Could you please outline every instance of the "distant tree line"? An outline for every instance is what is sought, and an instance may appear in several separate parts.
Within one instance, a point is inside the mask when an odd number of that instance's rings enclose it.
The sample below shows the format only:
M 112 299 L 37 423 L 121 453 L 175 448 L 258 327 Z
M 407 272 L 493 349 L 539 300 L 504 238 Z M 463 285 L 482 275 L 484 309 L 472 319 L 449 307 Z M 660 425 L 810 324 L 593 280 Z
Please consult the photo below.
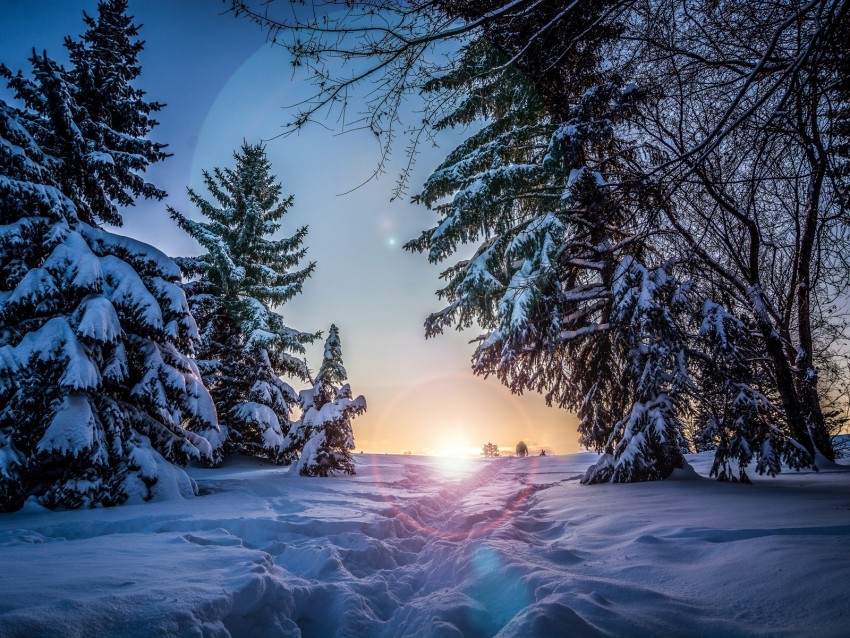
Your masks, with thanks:
M 232 10 L 269 30 L 316 79 L 316 94 L 291 121 L 293 130 L 347 103 L 349 87 L 370 81 L 367 115 L 355 125 L 369 128 L 383 142 L 382 171 L 403 124 L 398 107 L 409 93 L 426 94 L 426 112 L 410 133 L 410 155 L 437 130 L 476 123 L 480 126 L 444 159 L 414 198 L 439 214 L 438 221 L 405 247 L 447 266 L 439 295 L 447 304 L 425 321 L 429 337 L 449 328 L 483 327 L 472 361 L 476 374 L 496 376 L 513 391 L 538 390 L 549 403 L 577 413 L 581 444 L 604 454 L 585 480 L 627 482 L 664 478 L 683 465 L 685 451 L 715 449 L 714 477 L 748 482 L 747 468 L 774 476 L 784 463 L 793 468 L 816 467 L 835 458 L 831 435 L 847 425 L 848 373 L 847 322 L 850 240 L 850 1 L 691 2 L 687 0 L 554 1 L 520 0 L 376 0 L 360 3 L 326 0 L 309 12 L 289 11 L 290 2 L 231 1 Z M 447 40 L 457 52 L 444 62 L 435 52 Z M 361 60 L 355 73 L 340 72 L 339 60 Z M 409 187 L 409 168 L 400 175 L 397 195 Z
M 481 454 L 486 458 L 492 458 L 502 456 L 498 445 L 488 442 L 483 446 Z M 529 450 L 527 445 L 521 440 L 516 446 L 515 450 L 516 456 L 521 458 L 529 456 Z M 541 448 L 539 455 L 542 456 L 546 456 L 546 449 Z

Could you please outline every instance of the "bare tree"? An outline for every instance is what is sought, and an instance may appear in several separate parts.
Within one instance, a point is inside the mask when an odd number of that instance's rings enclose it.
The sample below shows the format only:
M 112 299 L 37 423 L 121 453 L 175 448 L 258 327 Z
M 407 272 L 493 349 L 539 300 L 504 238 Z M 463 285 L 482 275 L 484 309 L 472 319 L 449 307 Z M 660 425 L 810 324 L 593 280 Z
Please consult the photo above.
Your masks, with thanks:
M 728 301 L 731 311 L 751 317 L 792 441 L 805 449 L 788 448 L 787 460 L 793 465 L 808 465 L 815 459 L 815 449 L 833 459 L 818 386 L 816 331 L 827 332 L 832 324 L 827 307 L 847 291 L 847 211 L 840 195 L 844 188 L 829 150 L 841 135 L 835 128 L 835 105 L 842 101 L 841 73 L 835 37 L 847 29 L 848 2 L 807 2 L 721 3 L 689 7 L 689 3 L 648 1 L 639 9 L 647 24 L 632 65 L 636 77 L 651 87 L 656 98 L 640 124 L 652 151 L 648 172 L 666 190 L 665 216 L 685 249 L 697 257 L 698 267 Z

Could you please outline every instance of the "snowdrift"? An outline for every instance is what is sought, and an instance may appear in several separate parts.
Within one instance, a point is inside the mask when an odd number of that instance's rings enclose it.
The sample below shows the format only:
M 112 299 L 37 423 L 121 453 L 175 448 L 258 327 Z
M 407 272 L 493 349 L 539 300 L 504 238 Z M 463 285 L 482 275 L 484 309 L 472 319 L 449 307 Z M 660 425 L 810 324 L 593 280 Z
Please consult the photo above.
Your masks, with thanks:
M 838 466 L 816 474 L 789 473 L 751 485 L 723 484 L 683 472 L 673 480 L 644 484 L 581 486 L 578 481 L 596 455 L 448 460 L 430 457 L 357 455 L 357 477 L 305 479 L 249 459 L 215 470 L 192 468 L 189 472 L 200 488 L 200 497 L 171 500 L 106 509 L 48 512 L 31 503 L 18 513 L 0 516 L 0 636 L 370 636 L 834 636 L 848 635 L 847 602 L 850 595 L 850 468 Z M 699 474 L 707 474 L 711 456 L 689 458 Z

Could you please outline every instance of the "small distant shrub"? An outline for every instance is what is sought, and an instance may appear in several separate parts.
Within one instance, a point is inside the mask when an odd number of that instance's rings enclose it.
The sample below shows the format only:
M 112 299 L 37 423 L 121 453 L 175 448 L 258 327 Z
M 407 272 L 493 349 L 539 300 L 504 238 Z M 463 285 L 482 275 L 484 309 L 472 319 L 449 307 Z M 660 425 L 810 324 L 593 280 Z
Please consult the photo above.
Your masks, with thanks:
M 482 453 L 484 457 L 491 458 L 500 456 L 499 450 L 497 445 L 492 443 L 488 442 L 483 447 Z

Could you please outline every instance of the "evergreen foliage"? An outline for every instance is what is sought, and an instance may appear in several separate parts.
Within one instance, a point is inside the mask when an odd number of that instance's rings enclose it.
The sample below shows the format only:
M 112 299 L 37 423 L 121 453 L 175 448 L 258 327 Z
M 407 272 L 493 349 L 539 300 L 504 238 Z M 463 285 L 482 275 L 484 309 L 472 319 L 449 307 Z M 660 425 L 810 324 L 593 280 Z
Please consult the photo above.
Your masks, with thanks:
M 407 245 L 436 263 L 450 260 L 470 242 L 477 248 L 471 258 L 454 261 L 445 271 L 444 308 L 427 319 L 427 334 L 479 324 L 484 331 L 472 362 L 477 373 L 495 374 L 514 391 L 539 390 L 552 402 L 579 414 L 582 444 L 614 458 L 632 448 L 628 422 L 647 436 L 644 417 L 633 420 L 655 391 L 669 397 L 657 432 L 667 432 L 643 452 L 667 456 L 659 462 L 628 453 L 615 481 L 659 477 L 675 466 L 686 441 L 669 437 L 677 419 L 698 448 L 717 446 L 716 477 L 747 479 L 741 464 L 753 458 L 758 472 L 775 473 L 780 461 L 797 470 L 835 459 L 833 434 L 847 423 L 847 318 L 841 310 L 850 292 L 848 205 L 850 201 L 848 42 L 850 15 L 846 2 L 703 3 L 491 0 L 327 2 L 345 11 L 286 15 L 234 0 L 231 9 L 264 27 L 311 71 L 316 93 L 301 105 L 290 127 L 299 128 L 325 109 L 345 108 L 352 85 L 373 81 L 362 122 L 375 134 L 385 151 L 378 174 L 399 128 L 402 97 L 425 88 L 431 94 L 423 119 L 412 128 L 410 158 L 434 128 L 483 122 L 483 127 L 452 152 L 426 183 L 419 199 L 441 215 L 438 224 Z M 688 285 L 688 302 L 668 318 L 651 311 L 653 329 L 627 325 L 615 307 L 616 273 L 622 267 L 648 281 L 663 276 L 671 289 Z M 422 59 L 442 40 L 467 43 L 456 57 Z M 329 60 L 364 60 L 359 74 L 335 73 Z M 641 335 L 672 338 L 663 349 L 643 351 L 636 340 Z M 705 324 L 705 301 L 722 303 L 724 318 Z M 640 368 L 661 376 L 648 384 L 634 378 Z M 686 365 L 671 365 L 675 351 L 689 354 Z M 404 191 L 410 165 L 402 170 L 396 193 Z M 728 342 L 715 328 L 729 326 Z
M 292 196 L 284 197 L 261 144 L 245 144 L 234 155 L 235 167 L 204 172 L 205 185 L 212 197 L 207 199 L 190 189 L 190 198 L 206 221 L 194 221 L 170 208 L 173 217 L 207 252 L 197 257 L 177 259 L 186 276 L 193 278 L 184 285 L 193 314 L 199 323 L 202 340 L 198 353 L 204 381 L 212 393 L 226 437 L 224 451 L 263 457 L 278 463 L 291 462 L 296 451 L 288 442 L 291 407 L 298 401 L 294 390 L 278 377 L 284 375 L 307 380 L 308 372 L 303 358 L 304 344 L 312 342 L 319 335 L 296 331 L 285 324 L 282 316 L 275 310 L 300 292 L 315 266 L 314 262 L 296 271 L 307 250 L 303 246 L 308 227 L 298 228 L 293 236 L 273 240 L 293 202 Z
M 615 135 L 615 127 L 639 97 L 637 89 L 592 74 L 593 56 L 577 67 L 568 121 L 556 127 L 525 77 L 505 62 L 505 56 L 481 39 L 467 45 L 457 69 L 428 87 L 435 91 L 460 90 L 463 97 L 438 128 L 484 120 L 484 127 L 453 151 L 427 181 L 419 199 L 440 213 L 439 223 L 405 246 L 408 250 L 427 251 L 432 263 L 450 258 L 464 242 L 481 242 L 471 259 L 458 261 L 442 274 L 448 285 L 437 293 L 450 304 L 426 320 L 426 333 L 432 336 L 451 324 L 463 329 L 476 322 L 486 330 L 472 359 L 475 372 L 485 375 L 495 374 L 516 393 L 529 389 L 544 393 L 547 401 L 579 413 L 581 438 L 586 447 L 618 455 L 627 453 L 632 429 L 620 424 L 622 417 L 645 404 L 640 370 L 630 361 L 634 335 L 628 328 L 629 317 L 614 314 L 615 287 L 622 285 L 617 266 L 645 253 L 650 207 L 641 204 L 650 194 L 630 191 L 628 202 L 613 198 L 605 175 L 623 178 L 626 169 L 619 159 L 630 151 Z M 643 480 L 652 477 L 652 454 L 667 449 L 663 444 L 646 451 L 647 463 L 612 475 L 613 480 Z M 667 473 L 682 463 L 680 457 L 660 465 Z
M 78 219 L 89 224 L 104 223 L 121 226 L 121 216 L 117 207 L 133 205 L 136 197 L 161 199 L 166 193 L 144 180 L 143 173 L 148 165 L 165 158 L 164 146 L 146 138 L 157 122 L 149 115 L 162 107 L 158 103 L 145 101 L 143 91 L 130 85 L 141 72 L 137 59 L 144 43 L 137 39 L 138 28 L 126 14 L 127 0 L 108 0 L 98 3 L 98 17 L 83 16 L 88 29 L 79 40 L 65 39 L 72 67 L 66 71 L 44 53 L 31 56 L 32 76 L 28 77 L 21 72 L 14 74 L 4 65 L 0 65 L 0 73 L 28 108 L 20 115 L 28 121 L 27 127 L 39 145 L 51 158 L 53 165 L 53 178 L 62 191 L 75 205 Z
M 684 467 L 682 413 L 688 404 L 686 394 L 691 384 L 686 356 L 687 336 L 683 320 L 688 317 L 690 284 L 680 282 L 663 267 L 649 270 L 629 256 L 621 261 L 615 274 L 614 301 L 611 319 L 621 341 L 628 346 L 628 363 L 622 381 L 632 401 L 630 408 L 614 425 L 608 441 L 614 447 L 613 454 L 604 454 L 595 466 L 589 469 L 583 482 L 631 482 L 667 478 L 675 469 Z
M 158 146 L 142 140 L 153 122 L 134 128 L 103 117 L 75 81 L 98 56 L 87 44 L 102 24 L 115 21 L 128 25 L 124 2 L 101 3 L 97 20 L 87 19 L 90 28 L 82 42 L 68 41 L 76 66 L 67 72 L 45 55 L 32 55 L 32 78 L 1 69 L 23 107 L 0 103 L 0 405 L 0 509 L 16 510 L 29 495 L 45 506 L 64 508 L 119 504 L 132 495 L 148 500 L 154 493 L 160 466 L 213 457 L 219 443 L 215 409 L 189 353 L 198 334 L 179 283 L 180 271 L 172 261 L 152 246 L 102 230 L 96 222 L 120 223 L 117 205 L 129 204 L 136 195 L 159 197 L 163 193 L 146 185 L 139 172 L 162 157 Z M 115 79 L 111 108 L 128 114 L 140 104 L 121 97 L 138 94 Z M 118 49 L 104 67 L 133 63 L 141 43 L 131 43 L 130 49 Z M 152 149 L 150 155 L 135 154 L 143 147 Z
M 366 401 L 362 395 L 354 398 L 349 383 L 342 384 L 348 376 L 343 364 L 338 328 L 332 324 L 325 344 L 323 360 L 311 388 L 299 392 L 302 417 L 293 429 L 292 446 L 301 449 L 300 457 L 294 469 L 304 476 L 328 476 L 338 472 L 355 475 L 355 468 L 351 452 L 355 448 L 351 421 L 354 417 L 366 411 Z
M 757 458 L 756 471 L 760 474 L 767 473 L 772 476 L 781 471 L 780 452 L 787 444 L 777 423 L 779 416 L 773 402 L 768 397 L 758 368 L 752 362 L 757 359 L 757 351 L 751 339 L 752 329 L 713 300 L 703 303 L 700 331 L 703 351 L 709 356 L 699 368 L 701 395 L 698 408 L 699 435 L 705 448 L 715 450 L 715 459 L 710 474 L 721 480 L 750 482 L 746 470 L 753 458 Z M 732 464 L 737 462 L 737 472 Z
M 486 458 L 492 458 L 500 456 L 499 450 L 497 445 L 490 442 L 487 442 L 482 449 L 482 455 Z
M 683 464 L 685 420 L 695 421 L 701 446 L 717 450 L 714 477 L 747 481 L 745 466 L 754 457 L 758 473 L 777 473 L 781 454 L 790 460 L 798 450 L 777 425 L 777 413 L 769 398 L 750 332 L 737 330 L 734 344 L 720 342 L 704 320 L 699 296 L 706 293 L 688 259 L 658 264 L 663 255 L 682 249 L 652 231 L 659 226 L 660 194 L 638 171 L 626 126 L 645 97 L 640 89 L 604 72 L 591 54 L 572 62 L 573 83 L 564 79 L 562 89 L 568 93 L 559 109 L 559 126 L 528 77 L 507 63 L 507 57 L 482 39 L 467 45 L 455 70 L 429 84 L 430 91 L 461 96 L 436 128 L 483 122 L 483 127 L 450 153 L 425 184 L 418 199 L 441 214 L 438 223 L 405 248 L 426 253 L 434 264 L 451 258 L 465 242 L 480 242 L 472 258 L 456 262 L 442 274 L 448 284 L 437 293 L 449 303 L 425 322 L 429 337 L 452 325 L 463 329 L 476 323 L 485 329 L 473 358 L 473 370 L 482 375 L 496 374 L 512 391 L 537 390 L 548 402 L 578 413 L 581 444 L 604 454 L 585 478 L 585 482 L 628 482 L 664 478 Z M 741 324 L 737 316 L 727 312 L 723 322 Z

